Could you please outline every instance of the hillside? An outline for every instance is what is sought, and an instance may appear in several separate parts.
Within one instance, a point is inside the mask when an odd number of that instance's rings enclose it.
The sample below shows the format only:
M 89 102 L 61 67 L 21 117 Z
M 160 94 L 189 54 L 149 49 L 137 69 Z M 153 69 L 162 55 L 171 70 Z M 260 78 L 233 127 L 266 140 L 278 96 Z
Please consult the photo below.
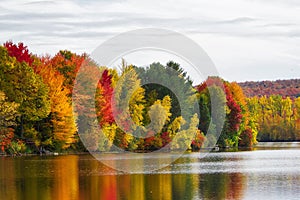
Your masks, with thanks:
M 242 88 L 244 92 L 244 93 L 247 97 L 260 96 L 266 95 L 267 96 L 274 95 L 278 95 L 277 94 L 285 97 L 288 96 L 292 98 L 295 98 L 300 96 L 300 79 L 289 79 L 291 80 L 286 80 L 266 81 L 250 81 L 239 83 L 238 83 Z

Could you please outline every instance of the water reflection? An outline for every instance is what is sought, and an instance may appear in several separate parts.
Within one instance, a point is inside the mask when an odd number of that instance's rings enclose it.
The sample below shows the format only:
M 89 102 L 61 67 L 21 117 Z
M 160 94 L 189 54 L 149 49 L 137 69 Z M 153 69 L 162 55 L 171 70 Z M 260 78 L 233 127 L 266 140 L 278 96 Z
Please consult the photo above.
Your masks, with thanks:
M 277 190 L 284 192 L 285 197 L 298 197 L 299 193 L 300 174 L 299 171 L 299 160 L 288 159 L 286 155 L 292 155 L 295 159 L 295 153 L 300 157 L 299 151 L 295 152 L 274 152 L 271 154 L 265 151 L 262 153 L 256 152 L 218 153 L 204 159 L 200 159 L 196 154 L 187 154 L 171 165 L 157 172 L 145 174 L 125 174 L 117 172 L 105 166 L 88 155 L 76 155 L 45 157 L 0 157 L 0 199 L 28 199 L 32 200 L 53 199 L 71 200 L 88 199 L 106 199 L 110 200 L 117 199 L 147 200 L 168 199 L 251 199 L 270 194 L 274 197 L 278 196 Z M 260 163 L 265 159 L 269 159 L 265 163 L 265 167 L 272 166 L 273 168 L 268 171 L 264 170 L 260 171 L 254 170 L 259 167 L 263 168 Z M 280 173 L 276 166 L 285 166 L 289 173 Z M 124 165 L 130 165 L 129 160 L 124 160 Z M 283 156 L 281 161 L 276 158 Z M 267 187 L 272 184 L 272 188 Z
M 52 199 L 78 199 L 79 195 L 79 178 L 78 173 L 79 169 L 78 164 L 78 156 L 62 156 L 54 159 L 53 160 L 54 163 L 53 168 L 54 173 L 53 176 L 52 196 Z

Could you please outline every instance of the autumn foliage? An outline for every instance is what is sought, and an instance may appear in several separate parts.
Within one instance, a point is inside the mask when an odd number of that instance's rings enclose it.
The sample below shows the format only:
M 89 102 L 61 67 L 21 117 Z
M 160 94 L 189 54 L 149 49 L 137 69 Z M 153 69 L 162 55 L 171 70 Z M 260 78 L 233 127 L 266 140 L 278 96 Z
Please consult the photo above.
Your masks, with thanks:
M 257 96 L 260 97 L 265 96 L 269 97 L 272 95 L 279 95 L 283 97 L 289 97 L 293 99 L 299 97 L 300 95 L 300 79 L 293 79 L 289 80 L 285 80 L 267 81 L 248 81 L 240 83 L 239 84 L 243 89 L 246 96 L 249 97 L 253 97 Z
M 130 151 L 153 151 L 163 148 L 167 150 L 180 149 L 191 149 L 197 151 L 203 148 L 213 148 L 216 144 L 220 147 L 250 147 L 258 141 L 289 141 L 300 140 L 300 115 L 299 80 L 268 82 L 247 82 L 239 84 L 235 82 L 230 83 L 218 77 L 210 77 L 198 86 L 191 87 L 191 81 L 179 64 L 171 61 L 165 65 L 154 63 L 145 68 L 129 65 L 123 60 L 120 72 L 106 67 L 100 67 L 90 59 L 87 54 L 78 55 L 67 50 L 60 51 L 53 56 L 38 56 L 31 53 L 23 43 L 14 44 L 11 40 L 0 47 L 0 144 L 1 152 L 17 152 L 21 150 L 27 153 L 36 152 L 73 150 L 80 151 L 85 150 L 80 139 L 88 141 L 93 151 L 109 151 L 113 146 Z M 144 84 L 143 80 L 151 81 L 161 79 L 165 84 L 176 87 L 176 95 L 168 88 L 158 84 Z M 181 98 L 183 104 L 188 106 L 194 113 L 187 117 L 182 114 L 187 110 L 180 110 L 179 100 Z M 199 107 L 199 113 L 193 110 L 192 99 L 196 99 Z M 97 80 L 95 92 L 88 85 L 91 80 Z M 86 107 L 86 102 L 90 102 L 95 107 Z M 293 83 L 290 91 L 287 90 L 288 83 Z M 79 102 L 73 110 L 74 99 Z M 145 137 L 134 137 L 133 132 Z M 85 66 L 85 71 L 78 75 L 83 66 Z M 83 132 L 84 136 L 80 138 L 78 132 Z M 95 121 L 89 121 L 95 115 Z M 218 108 L 213 111 L 212 106 Z M 74 91 L 74 88 L 83 92 Z M 224 119 L 222 124 L 219 118 Z
M 218 145 L 222 147 L 236 147 L 243 143 L 244 140 L 251 140 L 252 142 L 244 146 L 251 146 L 251 144 L 256 142 L 256 138 L 248 134 L 243 137 L 240 136 L 245 130 L 252 129 L 249 126 L 249 115 L 248 110 L 246 107 L 246 102 L 245 97 L 242 90 L 238 84 L 234 82 L 232 83 L 227 82 L 217 77 L 210 77 L 203 83 L 196 87 L 200 95 L 201 99 L 199 107 L 200 107 L 200 115 L 203 118 L 200 117 L 200 122 L 199 126 L 201 131 L 206 135 L 208 130 L 208 123 L 204 123 L 207 121 L 215 122 L 212 119 L 211 113 L 210 92 L 215 91 L 212 89 L 216 88 L 223 92 L 223 95 L 225 95 L 225 105 L 226 113 L 224 125 L 220 136 L 218 141 Z M 218 124 L 213 124 L 218 128 Z M 208 87 L 212 88 L 208 91 Z M 222 93 L 219 94 L 222 95 Z
M 12 128 L 6 128 L 8 129 L 4 129 L 0 130 L 0 143 L 1 151 L 4 152 L 6 148 L 10 145 L 14 136 L 14 133 Z
M 114 121 L 113 110 L 113 104 L 112 100 L 113 94 L 112 80 L 112 76 L 107 69 L 105 69 L 102 74 L 101 78 L 98 84 L 96 95 L 96 99 L 97 115 L 99 119 L 101 127 L 105 124 L 112 124 Z
M 12 57 L 14 57 L 20 62 L 26 62 L 31 67 L 34 60 L 32 55 L 27 48 L 27 46 L 26 46 L 22 43 L 15 44 L 10 41 L 4 44 L 4 48 L 5 46 L 7 50 L 9 55 Z

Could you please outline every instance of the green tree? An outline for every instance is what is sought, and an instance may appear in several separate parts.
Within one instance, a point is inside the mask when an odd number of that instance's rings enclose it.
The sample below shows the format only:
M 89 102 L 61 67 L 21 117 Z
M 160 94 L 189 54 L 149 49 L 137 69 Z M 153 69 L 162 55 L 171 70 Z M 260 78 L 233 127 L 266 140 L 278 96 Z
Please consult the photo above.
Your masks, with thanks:
M 224 89 L 223 82 L 220 78 L 214 77 L 210 77 L 203 83 L 197 87 L 198 93 L 199 104 L 200 116 L 199 120 L 200 122 L 198 126 L 201 132 L 207 137 L 204 144 L 205 148 L 213 148 L 215 145 L 216 139 L 219 138 L 219 144 L 222 143 L 221 146 L 224 146 L 225 141 L 227 137 L 222 130 L 223 130 L 224 122 L 226 115 L 226 111 L 228 112 L 228 108 L 225 103 L 227 102 Z
M 50 109 L 50 102 L 48 96 L 49 91 L 47 86 L 43 82 L 40 76 L 35 74 L 32 69 L 28 64 L 24 62 L 20 63 L 15 58 L 8 55 L 7 51 L 4 47 L 0 47 L 0 86 L 1 90 L 5 93 L 9 102 L 14 102 L 19 104 L 18 111 L 20 113 L 20 117 L 18 119 L 18 123 L 19 127 L 17 132 L 20 137 L 28 136 L 29 139 L 33 139 L 36 144 L 39 145 L 40 141 L 36 134 L 32 134 L 32 130 L 34 122 L 38 121 L 48 116 Z M 24 126 L 25 122 L 27 126 Z
M 185 116 L 187 121 L 191 119 L 194 107 L 193 103 L 191 103 L 193 99 L 196 95 L 196 90 L 194 90 L 191 84 L 189 77 L 186 77 L 186 74 L 178 63 L 170 62 L 165 66 L 159 63 L 153 63 L 148 67 L 144 68 L 140 67 L 135 68 L 143 86 L 145 90 L 145 94 L 153 99 L 154 96 L 157 99 L 162 99 L 166 96 L 169 96 L 171 100 L 172 98 L 170 114 L 171 112 L 169 123 L 173 121 L 177 117 L 181 116 Z M 168 125 L 167 123 L 165 129 L 166 129 Z M 146 105 L 149 107 L 150 105 Z
M 238 147 L 238 145 L 243 146 L 251 145 L 256 143 L 257 125 L 257 119 L 251 119 L 247 104 L 246 99 L 240 86 L 236 82 L 230 83 L 225 81 L 217 77 L 209 77 L 205 82 L 198 86 L 197 85 L 200 114 L 200 119 L 199 128 L 207 137 L 205 142 L 205 146 L 210 145 L 218 138 L 218 145 L 222 147 Z M 221 135 L 217 135 L 220 133 L 221 131 Z

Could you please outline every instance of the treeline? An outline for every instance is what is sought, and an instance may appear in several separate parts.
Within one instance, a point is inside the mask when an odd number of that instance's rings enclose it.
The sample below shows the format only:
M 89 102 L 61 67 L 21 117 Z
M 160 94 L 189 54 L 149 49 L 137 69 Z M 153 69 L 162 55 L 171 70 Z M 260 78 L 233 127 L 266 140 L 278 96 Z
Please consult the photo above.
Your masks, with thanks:
M 267 132 L 275 130 L 273 125 L 283 126 L 290 132 L 291 138 L 297 138 L 299 127 L 293 124 L 300 118 L 294 114 L 299 112 L 299 99 L 293 103 L 290 99 L 277 98 L 274 107 L 279 106 L 279 102 L 285 105 L 290 109 L 277 111 L 269 107 L 273 101 L 262 104 L 263 100 L 247 99 L 238 83 L 230 83 L 217 77 L 212 77 L 197 87 L 193 87 L 191 81 L 179 64 L 170 61 L 165 65 L 154 63 L 145 68 L 129 65 L 123 61 L 120 72 L 116 70 L 98 66 L 86 54 L 78 55 L 69 51 L 60 51 L 54 56 L 36 56 L 29 52 L 26 46 L 21 43 L 17 44 L 6 42 L 0 49 L 0 143 L 2 152 L 13 153 L 33 153 L 49 151 L 86 151 L 108 151 L 115 147 L 132 151 L 151 151 L 163 148 L 167 150 L 213 148 L 216 143 L 221 147 L 236 147 L 240 146 L 249 147 L 256 143 L 256 137 L 263 140 L 267 140 Z M 92 79 L 97 82 L 95 91 L 89 84 Z M 281 136 L 285 136 L 285 132 L 280 132 Z M 264 107 L 259 111 L 257 106 Z M 72 102 L 75 107 L 73 111 Z
M 250 112 L 251 123 L 254 123 L 258 133 L 257 139 L 260 141 L 300 141 L 300 97 L 293 99 L 289 97 L 285 98 L 279 95 L 272 95 L 269 97 L 265 96 L 248 98 L 247 103 Z
M 266 81 L 250 81 L 239 83 L 243 90 L 245 95 L 248 97 L 260 96 L 264 96 L 279 95 L 283 97 L 289 97 L 292 99 L 296 98 L 300 96 L 300 79 L 289 79 L 291 80 L 286 80 Z
M 21 43 L 17 45 L 7 41 L 0 49 L 0 90 L 1 134 L 0 139 L 2 151 L 13 153 L 22 152 L 40 152 L 44 150 L 59 151 L 70 149 L 82 151 L 84 148 L 77 133 L 82 133 L 81 138 L 89 150 L 100 151 L 108 151 L 113 145 L 128 150 L 155 150 L 164 147 L 168 149 L 182 149 L 186 148 L 199 149 L 204 144 L 208 147 L 215 144 L 218 136 L 212 133 L 221 132 L 222 126 L 216 120 L 217 116 L 211 116 L 210 109 L 211 105 L 207 84 L 197 90 L 192 87 L 192 83 L 178 63 L 170 62 L 165 66 L 158 63 L 154 63 L 145 69 L 123 63 L 121 74 L 118 74 L 117 70 L 104 67 L 99 67 L 84 54 L 79 55 L 66 51 L 61 51 L 53 57 L 47 56 L 39 57 L 30 53 L 27 48 Z M 226 93 L 213 81 L 209 82 L 209 87 L 213 87 L 220 101 L 218 105 L 219 114 L 223 114 L 226 119 L 226 129 L 222 132 L 219 144 L 223 146 L 251 145 L 255 139 L 246 119 L 246 110 L 241 109 L 244 103 L 239 96 L 233 96 L 236 90 L 243 93 L 237 84 L 231 84 L 216 78 L 217 82 L 224 82 L 226 86 Z M 72 95 L 75 79 L 79 69 L 82 65 L 95 66 L 101 76 L 98 82 L 95 99 L 89 99 L 87 94 Z M 74 116 L 72 111 L 72 97 L 82 102 L 95 101 L 97 121 L 89 122 L 88 108 L 78 104 L 76 108 L 78 115 Z M 85 92 L 89 92 L 85 80 L 97 77 L 94 72 L 87 70 L 79 75 L 82 79 L 80 87 Z M 143 137 L 134 137 L 130 132 L 138 130 Z M 199 106 L 202 113 L 195 111 L 194 101 L 199 102 Z M 129 102 L 129 113 L 122 112 Z M 98 133 L 97 125 L 101 126 L 102 134 Z M 151 84 L 160 79 L 162 84 Z M 115 121 L 117 115 L 122 126 Z M 172 92 L 169 88 L 174 88 L 176 95 Z M 145 84 L 143 80 L 148 80 L 150 84 Z M 126 99 L 129 101 L 124 103 L 122 99 Z M 148 126 L 147 130 L 140 128 Z M 130 118 L 135 123 L 130 123 Z M 212 128 L 208 129 L 210 123 Z
M 249 81 L 239 84 L 243 89 L 244 93 L 247 97 L 247 103 L 252 122 L 250 123 L 255 123 L 256 131 L 258 132 L 257 139 L 259 141 L 300 141 L 300 119 L 299 114 L 300 106 L 299 108 L 300 94 L 300 79 L 292 79 L 290 80 L 264 81 Z

